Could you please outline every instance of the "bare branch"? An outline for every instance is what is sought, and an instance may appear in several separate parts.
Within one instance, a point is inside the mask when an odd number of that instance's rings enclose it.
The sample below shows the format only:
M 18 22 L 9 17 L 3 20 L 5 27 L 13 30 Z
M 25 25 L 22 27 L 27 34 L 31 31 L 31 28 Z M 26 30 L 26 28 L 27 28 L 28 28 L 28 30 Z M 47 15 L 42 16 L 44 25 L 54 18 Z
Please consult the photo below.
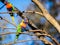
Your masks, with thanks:
M 46 34 L 39 34 L 35 36 L 45 36 L 49 37 L 58 45 L 59 45 L 59 44 L 56 39 L 51 36 L 52 35 Z
M 40 4 L 42 3 L 37 0 L 32 0 L 42 11 L 43 12 L 43 16 L 55 27 L 60 34 L 60 26 L 57 21 L 53 18 L 43 6 L 44 5 Z
M 42 16 L 44 15 L 40 12 L 34 11 L 26 11 L 23 13 L 35 13 L 40 15 Z M 6 12 L 0 12 L 0 14 L 5 14 L 14 13 L 18 13 L 18 11 L 15 11 L 11 12 L 13 11 L 10 11 Z
M 45 39 L 47 38 L 41 37 L 40 36 L 40 40 L 42 40 L 45 44 L 52 45 L 54 45 L 52 43 L 47 40 Z
M 7 32 L 5 33 L 0 33 L 0 35 L 4 35 L 11 34 L 15 34 L 17 32 Z M 20 32 L 20 34 L 27 34 L 29 32 Z
M 42 16 L 44 15 L 40 12 L 34 11 L 25 11 L 25 13 L 35 13 L 40 15 Z

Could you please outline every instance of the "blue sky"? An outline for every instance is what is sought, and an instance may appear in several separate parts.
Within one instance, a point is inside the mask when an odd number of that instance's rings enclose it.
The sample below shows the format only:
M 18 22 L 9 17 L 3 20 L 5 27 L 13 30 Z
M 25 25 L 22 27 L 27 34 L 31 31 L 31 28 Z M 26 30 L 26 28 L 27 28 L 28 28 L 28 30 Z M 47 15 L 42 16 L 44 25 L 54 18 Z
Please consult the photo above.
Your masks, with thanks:
M 31 0 L 10 0 L 11 3 L 19 9 L 19 10 L 24 11 L 31 2 Z

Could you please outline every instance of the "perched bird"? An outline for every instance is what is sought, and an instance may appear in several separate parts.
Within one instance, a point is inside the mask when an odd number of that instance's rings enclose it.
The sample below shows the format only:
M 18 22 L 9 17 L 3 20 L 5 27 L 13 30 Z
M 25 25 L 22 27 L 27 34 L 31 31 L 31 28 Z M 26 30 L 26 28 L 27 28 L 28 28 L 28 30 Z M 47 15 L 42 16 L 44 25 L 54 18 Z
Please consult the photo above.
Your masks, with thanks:
M 22 19 L 21 23 L 17 26 L 16 38 L 14 39 L 17 40 L 20 34 L 20 32 L 28 31 L 30 29 L 26 29 L 26 27 L 28 24 L 28 20 L 29 19 L 26 18 Z
M 14 10 L 14 6 L 9 2 L 5 1 L 4 3 L 8 11 L 9 11 L 13 12 Z M 13 13 L 9 13 L 12 19 L 13 22 L 14 20 L 14 14 Z

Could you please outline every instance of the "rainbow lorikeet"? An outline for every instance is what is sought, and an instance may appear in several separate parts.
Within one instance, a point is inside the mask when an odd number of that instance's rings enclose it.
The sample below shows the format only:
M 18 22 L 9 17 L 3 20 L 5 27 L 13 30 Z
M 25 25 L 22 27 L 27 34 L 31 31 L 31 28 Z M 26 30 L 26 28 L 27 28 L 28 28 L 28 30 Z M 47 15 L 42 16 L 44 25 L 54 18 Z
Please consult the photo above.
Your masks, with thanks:
M 4 4 L 5 4 L 8 11 L 12 11 L 13 13 L 14 10 L 14 6 L 9 2 L 5 1 Z M 14 20 L 14 14 L 12 13 L 9 13 L 12 19 L 13 22 Z
M 28 23 L 27 17 L 26 19 L 25 17 L 17 27 L 16 37 L 15 40 L 18 39 L 18 38 L 20 34 L 20 32 L 28 31 L 28 29 L 26 29 L 26 27 Z

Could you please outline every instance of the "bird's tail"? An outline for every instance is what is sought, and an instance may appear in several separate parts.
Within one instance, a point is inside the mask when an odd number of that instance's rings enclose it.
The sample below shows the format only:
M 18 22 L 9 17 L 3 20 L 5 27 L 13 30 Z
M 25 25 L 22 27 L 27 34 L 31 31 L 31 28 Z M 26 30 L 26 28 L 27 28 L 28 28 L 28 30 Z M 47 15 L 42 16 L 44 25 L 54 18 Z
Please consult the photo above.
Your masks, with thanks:
M 14 22 L 14 16 L 11 16 L 12 21 Z
M 11 13 L 10 14 L 12 21 L 13 23 L 14 21 L 14 15 L 15 14 Z

